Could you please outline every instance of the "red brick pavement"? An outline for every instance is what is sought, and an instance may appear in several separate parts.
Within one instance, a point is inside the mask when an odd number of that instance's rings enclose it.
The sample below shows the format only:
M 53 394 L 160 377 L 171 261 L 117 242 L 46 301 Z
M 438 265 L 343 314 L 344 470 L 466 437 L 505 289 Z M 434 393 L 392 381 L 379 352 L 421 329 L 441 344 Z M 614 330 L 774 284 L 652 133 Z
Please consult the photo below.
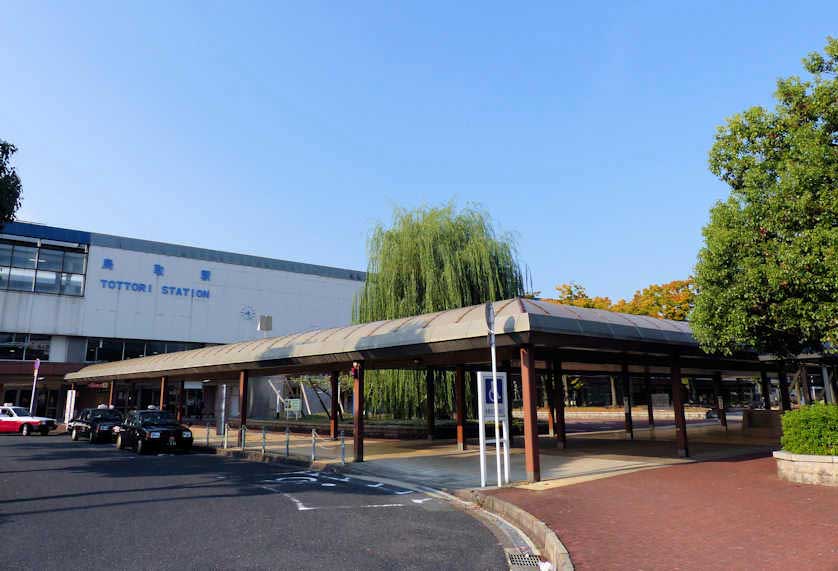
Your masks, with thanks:
M 838 570 L 838 488 L 793 484 L 777 479 L 774 458 L 751 459 L 685 464 L 645 471 L 542 491 L 532 491 L 513 488 L 490 492 L 525 509 L 552 527 L 566 546 L 578 570 L 700 570 L 713 569 L 772 570 Z

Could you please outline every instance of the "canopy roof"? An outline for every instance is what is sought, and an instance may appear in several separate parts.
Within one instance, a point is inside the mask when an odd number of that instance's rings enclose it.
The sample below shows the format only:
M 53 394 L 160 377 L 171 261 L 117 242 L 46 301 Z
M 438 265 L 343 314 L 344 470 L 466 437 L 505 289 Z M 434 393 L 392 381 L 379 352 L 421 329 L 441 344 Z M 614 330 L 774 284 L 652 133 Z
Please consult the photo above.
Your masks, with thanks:
M 245 369 L 268 369 L 276 372 L 323 371 L 342 368 L 355 361 L 364 361 L 367 368 L 395 368 L 425 366 L 448 366 L 485 361 L 487 329 L 483 304 L 453 310 L 337 328 L 317 330 L 270 338 L 88 366 L 65 377 L 71 381 L 151 378 L 166 375 L 195 376 L 210 375 Z M 568 350 L 584 355 L 586 351 L 599 362 L 606 354 L 666 357 L 674 353 L 706 359 L 692 334 L 688 323 L 564 305 L 523 298 L 494 302 L 496 332 L 500 358 L 513 354 L 518 345 L 530 344 L 545 351 Z M 738 356 L 735 368 L 758 370 L 756 355 Z

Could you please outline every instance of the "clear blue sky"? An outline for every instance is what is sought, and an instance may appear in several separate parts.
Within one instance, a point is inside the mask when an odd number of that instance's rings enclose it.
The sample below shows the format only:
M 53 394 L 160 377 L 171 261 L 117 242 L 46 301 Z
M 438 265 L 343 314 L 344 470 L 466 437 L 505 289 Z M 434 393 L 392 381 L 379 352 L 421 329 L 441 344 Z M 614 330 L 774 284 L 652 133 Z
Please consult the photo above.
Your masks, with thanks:
M 366 267 L 365 244 L 372 223 L 389 220 L 394 206 L 479 202 L 502 230 L 515 233 L 535 288 L 548 296 L 557 282 L 579 281 L 593 294 L 623 297 L 648 284 L 681 278 L 691 273 L 709 207 L 727 191 L 707 170 L 706 159 L 715 128 L 724 118 L 753 104 L 770 104 L 776 77 L 801 73 L 800 59 L 838 33 L 838 2 L 551 2 L 539 3 L 363 2 L 228 3 L 184 2 L 4 2 L 0 22 L 0 136 L 21 147 L 16 159 L 25 191 L 21 219 L 109 233 L 359 269 Z

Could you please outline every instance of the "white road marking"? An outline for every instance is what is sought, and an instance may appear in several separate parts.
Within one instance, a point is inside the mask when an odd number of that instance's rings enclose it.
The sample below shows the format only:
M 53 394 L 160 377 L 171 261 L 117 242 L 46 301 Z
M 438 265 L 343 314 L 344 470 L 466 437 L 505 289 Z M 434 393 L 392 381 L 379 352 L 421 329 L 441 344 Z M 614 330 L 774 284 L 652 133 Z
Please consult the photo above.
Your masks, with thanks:
M 421 504 L 428 501 L 432 500 L 434 498 L 424 498 L 420 499 L 412 499 L 411 501 L 416 504 Z
M 321 486 L 324 487 L 334 487 L 337 485 L 333 483 L 321 483 Z
M 383 486 L 383 483 L 379 483 L 381 482 L 374 484 L 367 484 L 367 487 L 374 488 L 379 488 Z

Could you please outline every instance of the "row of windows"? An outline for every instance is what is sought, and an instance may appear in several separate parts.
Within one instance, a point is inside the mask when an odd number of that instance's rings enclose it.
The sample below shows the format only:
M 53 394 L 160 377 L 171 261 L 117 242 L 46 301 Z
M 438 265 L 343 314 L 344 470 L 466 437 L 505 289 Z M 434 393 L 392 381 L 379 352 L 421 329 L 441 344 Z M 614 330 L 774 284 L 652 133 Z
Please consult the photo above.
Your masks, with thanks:
M 87 257 L 84 252 L 65 250 L 53 247 L 24 245 L 8 242 L 0 241 L 0 290 L 8 290 L 81 296 L 84 290 L 84 277 Z
M 200 348 L 206 345 L 198 343 L 152 341 L 113 339 L 91 339 L 87 340 L 87 348 L 85 360 L 88 362 L 115 361 Z
M 48 335 L 9 333 L 0 332 L 0 359 L 5 360 L 31 360 L 40 359 L 44 361 L 49 360 L 50 342 L 51 337 Z

